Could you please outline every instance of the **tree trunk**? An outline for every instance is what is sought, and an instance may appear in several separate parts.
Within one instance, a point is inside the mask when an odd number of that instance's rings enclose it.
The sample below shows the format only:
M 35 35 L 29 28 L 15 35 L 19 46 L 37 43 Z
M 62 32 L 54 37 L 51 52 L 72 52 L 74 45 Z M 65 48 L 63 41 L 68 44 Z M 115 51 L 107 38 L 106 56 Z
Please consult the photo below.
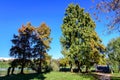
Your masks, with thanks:
M 22 65 L 20 74 L 24 74 L 24 71 L 23 73 L 24 69 L 24 62 Z
M 11 67 L 9 67 L 7 71 L 7 76 L 9 76 L 10 75 Z
M 41 73 L 42 71 L 42 63 L 40 58 L 40 61 L 38 69 L 38 73 Z
M 80 68 L 80 64 L 81 63 L 77 62 L 78 70 L 78 72 L 82 72 L 82 70 Z
M 86 67 L 86 73 L 88 73 L 88 69 L 89 69 L 87 65 Z
M 118 72 L 120 72 L 120 64 L 119 62 L 118 68 Z
M 70 63 L 70 71 L 73 72 L 72 65 L 72 63 Z
M 15 67 L 13 67 L 12 70 L 11 74 L 14 74 L 14 71 Z

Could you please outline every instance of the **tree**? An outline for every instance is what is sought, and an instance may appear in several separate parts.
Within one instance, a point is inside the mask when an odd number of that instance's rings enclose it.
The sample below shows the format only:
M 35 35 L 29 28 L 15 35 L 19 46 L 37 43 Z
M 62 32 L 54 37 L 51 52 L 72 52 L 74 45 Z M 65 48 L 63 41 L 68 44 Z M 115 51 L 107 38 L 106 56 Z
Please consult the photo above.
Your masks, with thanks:
M 61 58 L 59 61 L 59 66 L 63 68 L 66 68 L 67 66 L 68 63 L 69 65 L 68 58 Z
M 96 16 L 96 20 L 97 19 L 101 17 L 97 17 L 103 13 L 107 14 L 106 15 L 106 19 L 110 21 L 107 23 L 108 29 L 106 29 L 110 32 L 115 30 L 116 31 L 120 32 L 120 24 L 119 26 L 120 22 L 120 0 L 100 0 L 95 7 L 94 7 L 96 11 L 95 11 L 94 15 Z
M 118 70 L 120 73 L 120 37 L 113 39 L 108 43 L 107 47 L 107 51 L 110 62 L 113 62 L 111 63 L 115 65 L 116 64 L 119 64 L 118 65 Z M 115 63 L 115 64 L 114 64 L 114 63 Z
M 21 68 L 21 74 L 23 74 L 24 67 L 28 66 L 29 64 L 29 68 L 30 67 L 39 73 L 41 73 L 42 69 L 43 64 L 44 65 L 48 66 L 48 63 L 51 58 L 47 53 L 47 52 L 50 48 L 49 43 L 51 42 L 50 33 L 50 28 L 44 23 L 40 25 L 41 26 L 37 28 L 33 27 L 29 22 L 26 26 L 22 25 L 22 27 L 18 30 L 19 34 L 20 35 L 14 35 L 12 40 L 11 40 L 13 44 L 12 48 L 10 50 L 10 56 L 14 56 L 16 59 L 11 62 L 11 67 L 13 67 L 12 73 L 14 71 L 14 67 L 17 67 L 19 64 Z M 8 76 L 9 74 L 11 68 L 9 68 L 8 71 Z
M 88 68 L 95 63 L 99 63 L 99 60 L 102 58 L 104 58 L 104 55 L 100 53 L 103 52 L 104 52 L 105 48 L 101 43 L 102 42 L 95 31 L 95 26 L 96 28 L 94 21 L 91 19 L 89 14 L 84 12 L 84 9 L 80 8 L 79 5 L 70 4 L 66 10 L 65 15 L 62 26 L 61 29 L 62 27 L 62 34 L 63 34 L 60 41 L 61 41 L 62 47 L 62 54 L 65 54 L 63 55 L 69 57 L 70 61 L 70 63 L 71 63 L 75 62 L 78 67 L 78 70 L 81 71 L 79 66 L 86 65 L 86 71 L 88 71 Z M 72 64 L 71 65 L 72 67 Z
M 34 52 L 33 56 L 35 57 L 34 61 L 38 63 L 38 68 L 37 72 L 40 73 L 41 73 L 42 69 L 42 64 L 45 60 L 45 56 L 47 53 L 46 54 L 47 50 L 51 49 L 50 48 L 49 43 L 51 42 L 50 33 L 50 28 L 44 23 L 42 24 L 37 28 L 36 29 L 36 37 L 34 39 L 34 45 L 33 54 Z
M 24 72 L 23 71 L 26 64 L 27 63 L 26 60 L 31 58 L 32 57 L 31 54 L 32 54 L 31 51 L 31 36 L 33 35 L 34 27 L 33 28 L 29 22 L 25 27 L 23 24 L 22 28 L 19 29 L 19 35 L 14 35 L 12 40 L 11 40 L 13 44 L 13 45 L 10 50 L 10 56 L 13 56 L 17 59 L 19 59 L 14 61 L 16 62 L 15 63 L 18 63 L 16 61 L 18 61 L 19 65 L 21 66 L 21 72 L 19 73 L 23 74 Z

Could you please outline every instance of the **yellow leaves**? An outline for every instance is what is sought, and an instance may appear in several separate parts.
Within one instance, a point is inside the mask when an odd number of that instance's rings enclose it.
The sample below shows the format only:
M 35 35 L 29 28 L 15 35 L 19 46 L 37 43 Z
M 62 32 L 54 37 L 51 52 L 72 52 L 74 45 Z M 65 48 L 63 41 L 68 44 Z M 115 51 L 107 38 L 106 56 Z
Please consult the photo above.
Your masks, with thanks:
M 17 31 L 20 33 L 26 34 L 26 31 L 29 31 L 31 33 L 36 29 L 32 26 L 31 25 L 30 21 L 29 24 L 28 22 L 26 26 L 22 25 L 22 27 Z
M 48 40 L 44 40 L 43 43 L 46 47 L 47 48 L 49 48 L 49 45 L 50 41 Z
M 22 28 L 21 28 L 17 31 L 20 32 L 20 33 L 25 31 L 26 29 L 27 28 L 23 25 L 22 24 Z
M 43 38 L 48 37 L 50 35 L 50 31 L 51 31 L 49 27 L 44 23 L 42 23 L 37 29 L 38 32 L 42 39 Z

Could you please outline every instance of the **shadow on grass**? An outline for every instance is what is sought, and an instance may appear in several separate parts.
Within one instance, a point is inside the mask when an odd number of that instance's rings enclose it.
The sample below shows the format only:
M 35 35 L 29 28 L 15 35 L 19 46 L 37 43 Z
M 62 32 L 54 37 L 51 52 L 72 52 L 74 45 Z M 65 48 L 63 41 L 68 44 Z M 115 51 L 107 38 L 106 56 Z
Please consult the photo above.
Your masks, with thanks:
M 89 78 L 93 80 L 98 80 L 98 75 L 95 74 L 90 72 L 91 73 L 79 73 L 85 78 Z
M 110 76 L 111 80 L 120 80 L 120 77 L 115 77 L 111 76 L 111 78 Z
M 0 77 L 0 80 L 33 80 L 31 79 L 35 80 L 33 79 L 38 80 L 44 80 L 46 77 L 45 78 L 43 74 L 31 73 L 29 74 L 16 74 L 8 76 L 4 76 Z

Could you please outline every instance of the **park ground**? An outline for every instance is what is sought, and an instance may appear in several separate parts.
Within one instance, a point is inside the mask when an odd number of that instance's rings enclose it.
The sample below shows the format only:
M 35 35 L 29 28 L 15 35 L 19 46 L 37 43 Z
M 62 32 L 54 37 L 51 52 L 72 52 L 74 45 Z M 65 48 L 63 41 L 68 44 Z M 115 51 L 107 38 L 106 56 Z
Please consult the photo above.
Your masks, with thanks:
M 57 72 L 53 71 L 48 73 L 38 74 L 37 74 L 33 72 L 31 73 L 26 70 L 25 73 L 26 74 L 16 74 L 8 76 L 6 76 L 6 71 L 0 72 L 0 80 L 120 80 L 120 73 L 107 74 L 103 73 L 78 73 L 64 72 Z
M 14 75 L 6 76 L 7 72 L 7 70 L 8 66 L 9 66 L 7 62 L 1 62 L 0 64 L 0 80 L 120 80 L 120 73 L 107 74 L 103 73 L 98 73 L 94 72 L 93 74 L 93 72 L 89 73 L 76 73 L 66 72 L 52 71 L 48 73 L 38 74 L 37 75 L 34 71 L 26 69 L 24 72 L 26 73 L 24 75 L 20 74 L 19 75 L 19 70 L 16 70 Z M 1 70 L 2 69 L 7 69 L 5 70 Z

